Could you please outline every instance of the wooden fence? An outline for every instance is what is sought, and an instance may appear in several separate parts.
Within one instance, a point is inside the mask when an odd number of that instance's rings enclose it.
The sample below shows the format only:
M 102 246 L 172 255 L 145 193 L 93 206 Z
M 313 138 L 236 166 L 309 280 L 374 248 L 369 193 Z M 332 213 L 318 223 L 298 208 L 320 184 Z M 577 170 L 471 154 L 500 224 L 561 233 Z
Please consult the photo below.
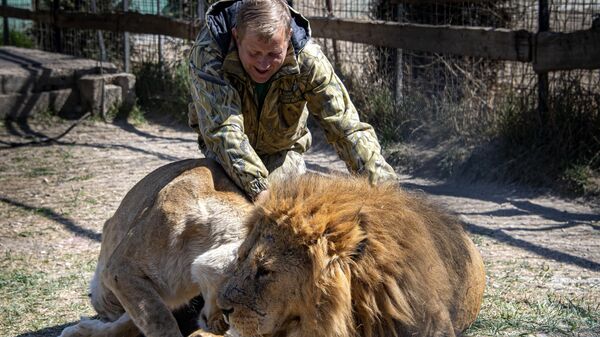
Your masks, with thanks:
M 309 17 L 311 24 L 313 36 L 408 50 L 479 57 L 496 60 L 531 62 L 536 72 L 577 69 L 600 69 L 600 21 L 589 29 L 567 33 L 541 31 L 536 32 L 478 27 L 424 25 L 378 21 L 364 21 L 319 17 Z M 34 11 L 2 5 L 0 9 L 0 16 L 36 21 L 62 28 L 84 29 L 147 34 L 157 34 L 186 39 L 194 39 L 201 24 L 154 15 L 147 15 L 133 12 L 99 13 L 66 13 L 47 11 Z
M 589 29 L 565 33 L 550 31 L 549 0 L 538 0 L 538 31 L 516 30 L 495 28 L 401 23 L 386 21 L 364 21 L 336 18 L 332 16 L 332 0 L 326 0 L 329 17 L 309 17 L 314 37 L 372 45 L 413 51 L 476 57 L 493 60 L 522 62 L 532 64 L 533 70 L 537 73 L 538 111 L 542 118 L 548 114 L 549 81 L 548 72 L 552 71 L 582 69 L 600 69 L 600 18 L 596 18 Z M 30 20 L 54 26 L 56 50 L 60 52 L 60 28 L 120 32 L 124 33 L 124 63 L 125 71 L 129 71 L 129 50 L 127 34 L 132 33 L 162 35 L 191 40 L 195 38 L 202 23 L 175 19 L 157 15 L 142 14 L 128 11 L 107 13 L 62 12 L 58 10 L 58 0 L 53 0 L 53 11 L 29 10 L 7 6 L 7 1 L 3 0 L 0 9 L 0 16 L 4 17 L 4 41 L 8 43 L 8 32 L 7 17 Z M 399 4 L 430 2 L 450 3 L 457 0 L 389 0 L 390 3 Z M 402 95 L 396 90 L 396 100 Z M 335 62 L 337 66 L 337 54 L 334 50 Z M 125 0 L 124 8 L 128 7 Z

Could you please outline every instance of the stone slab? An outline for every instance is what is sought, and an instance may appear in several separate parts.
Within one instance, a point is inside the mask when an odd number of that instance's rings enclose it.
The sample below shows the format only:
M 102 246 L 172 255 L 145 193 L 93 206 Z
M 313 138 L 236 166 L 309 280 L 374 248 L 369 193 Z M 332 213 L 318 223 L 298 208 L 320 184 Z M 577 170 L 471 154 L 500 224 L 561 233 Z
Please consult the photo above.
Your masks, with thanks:
M 107 62 L 101 63 L 95 60 L 79 58 L 67 55 L 48 52 L 38 50 L 13 47 L 0 47 L 0 94 L 21 93 L 33 93 L 71 88 L 76 86 L 79 78 L 88 74 L 117 73 L 116 65 Z
M 73 117 L 81 114 L 80 101 L 77 91 L 70 89 L 62 89 L 37 93 L 24 93 L 0 94 L 0 119 L 8 118 L 17 120 L 19 119 L 23 120 L 33 115 L 50 111 L 58 115 L 68 117 Z
M 87 75 L 80 78 L 78 82 L 78 87 L 81 97 L 83 111 L 90 111 L 94 114 L 106 114 L 108 110 L 117 104 L 119 105 L 119 109 L 127 111 L 134 107 L 135 101 L 135 76 L 127 73 L 117 73 L 113 74 L 93 75 Z

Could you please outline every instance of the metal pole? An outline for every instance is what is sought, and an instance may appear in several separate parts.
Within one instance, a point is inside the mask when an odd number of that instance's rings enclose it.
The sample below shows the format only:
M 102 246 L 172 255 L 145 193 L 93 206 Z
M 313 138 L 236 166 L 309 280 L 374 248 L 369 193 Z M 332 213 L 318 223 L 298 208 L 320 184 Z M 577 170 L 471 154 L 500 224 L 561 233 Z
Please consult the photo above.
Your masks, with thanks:
M 3 17 L 3 44 L 6 45 L 4 46 L 9 45 L 10 41 L 9 26 L 8 21 L 8 17 Z M 2 0 L 2 6 L 7 6 L 7 0 Z
M 395 87 L 395 100 L 396 106 L 399 106 L 403 99 L 403 79 L 404 77 L 403 68 L 404 70 L 403 50 L 399 48 L 396 51 L 396 59 L 395 70 L 396 74 Z M 397 22 L 403 22 L 404 14 L 404 6 L 401 4 L 397 4 L 396 12 L 397 16 Z
M 124 70 L 127 74 L 131 72 L 130 63 L 130 53 L 129 36 L 129 32 L 124 32 L 123 35 L 123 40 L 124 38 L 123 44 L 124 52 L 123 50 L 124 64 Z M 123 0 L 123 11 L 127 13 L 129 6 L 129 1 L 127 0 Z
M 540 121 L 544 126 L 548 121 L 548 108 L 549 86 L 548 72 L 540 72 L 538 75 L 538 113 Z M 538 32 L 545 32 L 550 30 L 550 18 L 549 5 L 548 0 L 539 0 L 538 17 Z
M 332 44 L 334 60 L 334 67 L 336 71 L 336 72 L 341 73 L 341 65 L 340 63 L 338 49 L 337 40 L 332 39 Z M 325 2 L 327 13 L 328 18 L 332 18 L 334 17 L 333 6 L 332 0 L 325 0 Z
M 60 53 L 62 52 L 62 46 L 61 29 L 57 26 L 54 24 L 53 30 L 54 32 L 54 51 Z M 54 22 L 56 22 L 57 18 L 60 8 L 60 0 L 54 0 L 53 3 L 53 14 Z
M 107 58 L 106 50 L 104 42 L 103 35 L 101 30 L 97 30 L 98 40 L 100 51 L 100 60 L 101 62 L 105 62 Z M 96 1 L 95 0 L 91 0 L 90 4 L 92 13 L 96 13 L 97 11 Z
M 162 57 L 162 37 L 161 35 L 157 35 L 158 51 L 158 59 L 159 65 L 162 71 L 162 66 L 163 62 Z M 156 14 L 156 15 L 160 15 L 160 0 L 156 0 L 157 9 Z

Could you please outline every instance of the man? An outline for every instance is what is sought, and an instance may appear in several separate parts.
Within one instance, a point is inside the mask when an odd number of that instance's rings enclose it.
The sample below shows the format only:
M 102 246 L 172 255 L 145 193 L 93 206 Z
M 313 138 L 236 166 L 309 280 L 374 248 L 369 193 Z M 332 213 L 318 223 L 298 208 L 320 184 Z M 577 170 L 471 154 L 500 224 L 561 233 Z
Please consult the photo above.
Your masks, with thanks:
M 282 0 L 223 0 L 212 5 L 207 12 L 206 21 L 193 46 L 190 55 L 190 68 L 193 102 L 190 107 L 190 125 L 198 129 L 200 147 L 205 156 L 219 162 L 236 184 L 254 200 L 264 197 L 268 192 L 269 182 L 279 177 L 305 173 L 306 168 L 301 155 L 311 146 L 311 136 L 306 126 L 309 111 L 325 131 L 328 142 L 332 144 L 351 172 L 367 175 L 372 183 L 396 178 L 395 173 L 382 157 L 376 136 L 371 126 L 361 122 L 345 88 L 319 47 L 310 40 L 309 22 Z

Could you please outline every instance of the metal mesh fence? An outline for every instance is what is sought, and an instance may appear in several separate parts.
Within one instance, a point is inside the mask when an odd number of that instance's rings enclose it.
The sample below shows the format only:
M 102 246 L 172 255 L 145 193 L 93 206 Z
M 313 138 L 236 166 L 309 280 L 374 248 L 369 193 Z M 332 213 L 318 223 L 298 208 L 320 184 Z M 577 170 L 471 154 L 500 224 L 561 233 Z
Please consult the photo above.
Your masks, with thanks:
M 479 132 L 495 122 L 498 117 L 497 111 L 509 95 L 535 92 L 537 78 L 530 64 L 394 49 L 327 39 L 316 39 L 351 89 L 351 93 L 365 114 L 376 114 L 382 104 L 391 101 L 409 106 L 396 112 L 402 122 L 420 119 L 422 126 L 433 121 L 446 123 L 455 132 Z M 409 1 L 405 4 L 392 4 L 386 0 L 293 0 L 293 7 L 306 16 L 330 16 L 349 19 L 378 20 L 437 25 L 452 25 L 520 29 L 536 32 L 538 28 L 538 0 L 469 1 Z M 124 40 L 128 39 L 131 50 L 130 60 L 134 71 L 148 64 L 160 64 L 159 69 L 168 70 L 181 65 L 190 41 L 158 35 L 128 34 L 82 30 L 60 29 L 60 51 L 69 54 L 113 62 L 120 67 L 124 66 Z M 197 0 L 60 0 L 60 10 L 66 11 L 103 13 L 127 10 L 147 14 L 154 14 L 195 21 L 213 1 Z M 550 28 L 554 31 L 568 32 L 589 28 L 595 16 L 600 15 L 600 3 L 596 0 L 557 0 L 550 2 Z M 577 81 L 581 95 L 597 94 L 600 90 L 600 70 L 556 71 L 550 74 L 550 88 Z M 56 50 L 56 30 L 48 25 L 19 20 L 9 19 L 10 29 L 22 32 L 31 38 L 35 47 L 46 50 Z M 51 10 L 53 0 L 8 0 L 8 5 L 23 8 Z
M 537 76 L 531 64 L 505 61 L 493 61 L 477 58 L 374 47 L 368 45 L 319 39 L 321 45 L 342 74 L 347 74 L 354 87 L 353 93 L 364 105 L 363 112 L 376 115 L 378 111 L 368 111 L 373 97 L 383 96 L 406 105 L 396 112 L 399 123 L 414 120 L 420 121 L 412 129 L 434 125 L 438 129 L 442 123 L 444 132 L 471 133 L 472 139 L 479 139 L 474 133 L 481 133 L 498 122 L 498 111 L 514 95 L 536 96 Z M 386 1 L 368 1 L 354 0 L 336 1 L 330 6 L 327 1 L 296 0 L 294 4 L 299 11 L 308 15 L 370 20 L 382 20 L 408 23 L 521 29 L 538 32 L 538 0 L 476 1 L 407 1 L 411 4 L 393 5 Z M 570 32 L 590 28 L 595 17 L 600 14 L 600 2 L 588 0 L 563 0 L 550 2 L 550 31 Z M 550 89 L 576 83 L 579 95 L 597 95 L 600 91 L 600 70 L 553 71 L 550 75 Z

